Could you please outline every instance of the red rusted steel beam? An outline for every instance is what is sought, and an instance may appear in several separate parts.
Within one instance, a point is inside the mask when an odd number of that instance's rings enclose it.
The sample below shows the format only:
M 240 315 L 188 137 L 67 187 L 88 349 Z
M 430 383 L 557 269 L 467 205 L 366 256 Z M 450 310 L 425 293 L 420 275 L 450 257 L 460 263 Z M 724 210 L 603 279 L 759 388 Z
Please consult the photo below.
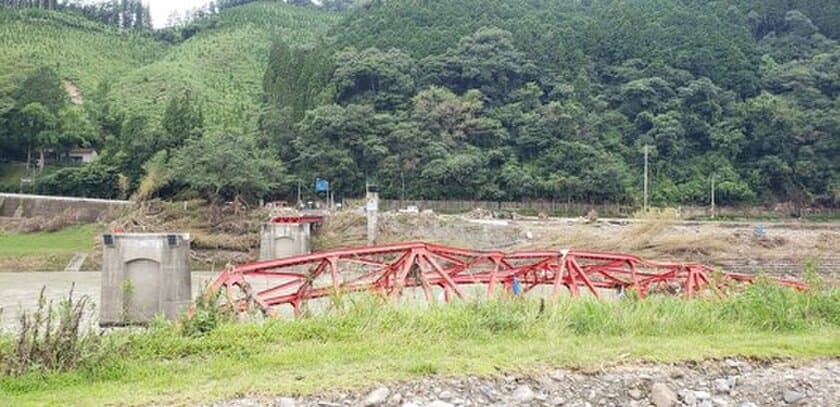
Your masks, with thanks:
M 273 223 L 288 224 L 298 224 L 305 223 L 318 224 L 322 223 L 324 218 L 321 216 L 314 216 L 310 215 L 308 216 L 277 216 L 272 218 L 271 221 Z
M 671 292 L 690 298 L 710 289 L 717 293 L 724 287 L 754 283 L 755 275 L 717 272 L 704 264 L 659 262 L 646 260 L 634 255 L 576 250 L 507 252 L 470 250 L 420 242 L 409 242 L 381 246 L 348 248 L 234 266 L 222 272 L 211 287 L 213 291 L 224 290 L 237 310 L 254 303 L 265 312 L 274 315 L 277 307 L 290 305 L 295 315 L 299 315 L 302 306 L 311 300 L 347 293 L 368 291 L 396 299 L 403 295 L 406 289 L 420 288 L 427 301 L 434 302 L 433 287 L 442 289 L 446 302 L 454 295 L 463 299 L 470 298 L 463 286 L 486 285 L 485 296 L 495 296 L 495 288 L 500 285 L 509 290 L 518 282 L 523 288 L 523 294 L 542 286 L 547 288 L 553 298 L 565 292 L 577 297 L 583 291 L 596 298 L 606 294 L 606 290 L 635 291 L 642 299 L 654 291 Z M 798 281 L 768 278 L 773 283 L 799 290 L 807 289 L 806 285 Z

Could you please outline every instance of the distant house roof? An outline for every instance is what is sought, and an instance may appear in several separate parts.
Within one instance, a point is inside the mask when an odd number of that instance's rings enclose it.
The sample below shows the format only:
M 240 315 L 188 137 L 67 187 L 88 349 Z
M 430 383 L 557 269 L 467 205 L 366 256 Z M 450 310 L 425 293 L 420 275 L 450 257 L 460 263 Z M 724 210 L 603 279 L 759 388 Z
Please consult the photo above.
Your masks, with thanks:
M 69 151 L 69 154 L 91 154 L 96 153 L 98 152 L 94 149 L 90 148 L 76 148 Z

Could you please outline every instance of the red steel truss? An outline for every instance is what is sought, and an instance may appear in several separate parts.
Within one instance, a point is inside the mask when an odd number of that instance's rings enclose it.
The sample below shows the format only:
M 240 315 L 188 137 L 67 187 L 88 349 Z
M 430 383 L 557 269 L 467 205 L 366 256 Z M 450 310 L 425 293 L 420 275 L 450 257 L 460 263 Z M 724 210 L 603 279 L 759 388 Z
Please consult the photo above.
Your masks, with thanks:
M 701 291 L 708 290 L 719 293 L 727 288 L 754 282 L 753 275 L 717 272 L 702 264 L 653 262 L 633 255 L 576 250 L 503 252 L 462 249 L 421 242 L 412 242 L 371 247 L 348 248 L 240 265 L 224 270 L 210 288 L 214 293 L 221 289 L 236 307 L 242 309 L 255 304 L 265 313 L 274 315 L 276 307 L 287 305 L 298 315 L 307 301 L 337 294 L 364 291 L 378 293 L 396 299 L 407 289 L 421 289 L 427 301 L 435 302 L 434 289 L 441 291 L 447 303 L 453 296 L 463 299 L 468 297 L 468 286 L 477 286 L 490 297 L 499 289 L 525 294 L 542 285 L 554 298 L 566 292 L 576 297 L 584 293 L 599 298 L 608 290 L 633 291 L 643 298 L 652 292 L 666 292 L 691 298 Z M 805 285 L 796 281 L 771 278 L 773 282 L 799 290 L 806 289 Z

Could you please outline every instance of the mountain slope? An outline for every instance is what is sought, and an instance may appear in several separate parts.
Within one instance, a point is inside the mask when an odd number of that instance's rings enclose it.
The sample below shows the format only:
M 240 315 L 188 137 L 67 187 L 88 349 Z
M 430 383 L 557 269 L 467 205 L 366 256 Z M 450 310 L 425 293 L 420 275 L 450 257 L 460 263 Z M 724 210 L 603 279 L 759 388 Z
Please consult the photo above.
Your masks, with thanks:
M 335 66 L 322 94 L 332 98 L 307 112 L 296 126 L 271 122 L 266 135 L 287 133 L 277 143 L 287 163 L 293 160 L 292 171 L 306 180 L 318 177 L 336 180 L 336 192 L 352 194 L 374 179 L 383 196 L 411 195 L 431 199 L 497 199 L 546 198 L 569 200 L 642 202 L 642 151 L 650 150 L 652 174 L 650 197 L 655 204 L 708 203 L 710 178 L 716 180 L 716 201 L 727 203 L 790 201 L 838 203 L 837 149 L 840 133 L 837 121 L 840 77 L 832 63 L 840 58 L 840 44 L 833 38 L 840 6 L 821 1 L 824 11 L 804 1 L 708 0 L 583 1 L 523 0 L 392 0 L 373 2 L 348 14 L 334 29 Z M 273 87 L 278 113 L 294 100 L 295 85 L 280 82 Z M 299 68 L 272 61 L 275 77 L 290 78 Z
M 163 57 L 153 63 L 131 72 L 113 85 L 111 100 L 133 107 L 132 113 L 144 113 L 154 116 L 160 115 L 165 108 L 168 97 L 186 87 L 195 92 L 204 105 L 206 119 L 210 127 L 240 127 L 256 114 L 271 42 L 277 38 L 299 45 L 311 42 L 324 35 L 339 15 L 310 9 L 269 2 L 259 2 L 233 8 L 204 22 L 206 28 L 178 46 L 173 48 Z
M 52 66 L 65 79 L 74 83 L 81 89 L 83 95 L 94 91 L 99 83 L 105 79 L 118 77 L 162 57 L 168 49 L 168 45 L 155 41 L 151 37 L 132 34 L 121 34 L 114 29 L 72 14 L 34 9 L 10 10 L 0 8 L 0 90 L 7 89 L 37 67 Z
M 108 98 L 114 107 L 129 115 L 147 115 L 154 120 L 160 117 L 170 97 L 187 88 L 202 102 L 209 128 L 232 127 L 241 128 L 252 118 L 257 110 L 270 44 L 277 37 L 296 44 L 306 43 L 324 35 L 339 15 L 275 2 L 257 2 L 227 10 L 219 15 L 200 21 L 198 32 L 182 43 L 173 45 L 155 39 L 151 36 L 122 32 L 73 14 L 32 9 L 16 10 L 0 9 L 0 91 L 11 88 L 30 72 L 41 66 L 52 66 L 65 79 L 78 87 L 83 98 L 94 93 L 100 84 L 109 84 Z

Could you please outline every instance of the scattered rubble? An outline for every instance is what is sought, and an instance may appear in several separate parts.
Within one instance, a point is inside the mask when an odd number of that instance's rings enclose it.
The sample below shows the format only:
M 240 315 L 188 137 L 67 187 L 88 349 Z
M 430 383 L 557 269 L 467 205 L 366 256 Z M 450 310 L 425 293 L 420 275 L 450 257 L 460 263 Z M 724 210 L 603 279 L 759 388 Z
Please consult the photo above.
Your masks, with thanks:
M 594 372 L 559 370 L 530 374 L 507 374 L 488 377 L 423 378 L 407 383 L 392 383 L 357 393 L 328 394 L 300 397 L 293 400 L 286 398 L 244 398 L 217 403 L 213 407 L 224 407 L 252 405 L 290 407 L 355 406 L 362 405 L 394 407 L 515 406 L 677 406 L 707 407 L 719 406 L 740 407 L 767 406 L 840 406 L 840 359 L 818 360 L 807 362 L 767 362 L 736 359 L 727 359 L 720 361 L 690 362 L 681 364 L 622 366 Z
M 759 224 L 755 222 L 675 222 L 670 215 L 647 219 L 619 219 L 601 218 L 594 212 L 587 218 L 550 218 L 545 214 L 529 217 L 518 216 L 511 212 L 480 209 L 457 215 L 438 214 L 418 207 L 380 213 L 378 240 L 379 244 L 420 240 L 460 247 L 513 250 L 537 248 L 575 248 L 591 250 L 632 253 L 648 258 L 700 262 L 732 272 L 752 273 L 763 272 L 782 277 L 801 274 L 806 265 L 821 275 L 837 280 L 840 275 L 840 259 L 836 250 L 840 242 L 840 229 L 829 223 L 773 223 Z M 258 254 L 260 224 L 272 215 L 294 210 L 278 204 L 269 209 L 259 208 L 236 212 L 232 207 L 211 207 L 199 200 L 172 203 L 153 200 L 140 203 L 102 229 L 131 232 L 160 232 L 177 231 L 190 233 L 193 238 L 192 257 L 194 268 L 216 270 L 228 264 L 238 264 L 254 260 Z M 316 236 L 312 246 L 314 250 L 363 245 L 367 242 L 365 217 L 352 209 L 333 213 Z M 10 232 L 52 231 L 76 223 L 81 214 L 68 212 L 50 219 L 0 218 L 0 230 Z M 43 269 L 43 260 L 31 257 L 23 259 L 39 267 L 8 257 L 0 259 L 0 268 L 20 270 Z M 86 267 L 98 269 L 98 248 L 92 245 Z M 63 267 L 69 258 L 59 263 Z

